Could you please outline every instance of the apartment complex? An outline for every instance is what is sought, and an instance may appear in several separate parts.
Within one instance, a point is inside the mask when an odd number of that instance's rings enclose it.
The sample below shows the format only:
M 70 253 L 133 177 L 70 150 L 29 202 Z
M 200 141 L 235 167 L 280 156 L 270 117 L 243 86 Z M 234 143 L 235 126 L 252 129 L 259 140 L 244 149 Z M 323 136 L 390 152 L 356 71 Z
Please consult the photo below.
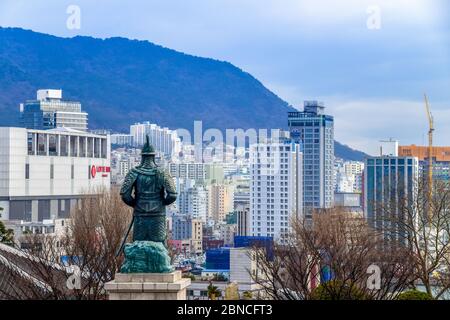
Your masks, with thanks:
M 206 178 L 206 171 L 205 164 L 201 163 L 170 163 L 168 168 L 170 173 L 173 178 L 192 179 L 198 182 L 203 182 Z
M 148 122 L 141 123 L 137 123 L 130 126 L 130 134 L 132 138 L 134 146 L 139 147 L 145 144 L 146 135 L 149 137 L 150 143 L 155 149 L 158 152 L 165 157 L 170 158 L 178 154 L 181 150 L 181 141 L 176 131 L 168 129 L 167 127 L 161 127 L 155 124 Z

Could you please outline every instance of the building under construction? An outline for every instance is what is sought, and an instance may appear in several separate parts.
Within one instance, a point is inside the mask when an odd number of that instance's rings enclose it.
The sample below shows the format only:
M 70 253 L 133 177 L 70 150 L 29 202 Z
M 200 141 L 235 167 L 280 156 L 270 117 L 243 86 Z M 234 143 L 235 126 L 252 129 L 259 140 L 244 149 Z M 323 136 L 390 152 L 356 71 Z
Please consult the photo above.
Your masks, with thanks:
M 446 181 L 450 181 L 450 145 L 445 147 L 432 147 L 432 165 L 433 179 L 437 180 Z M 429 161 L 429 146 L 421 146 L 411 145 L 409 146 L 399 146 L 398 155 L 401 157 L 417 157 L 419 161 L 419 171 L 421 176 L 425 177 L 427 173 Z

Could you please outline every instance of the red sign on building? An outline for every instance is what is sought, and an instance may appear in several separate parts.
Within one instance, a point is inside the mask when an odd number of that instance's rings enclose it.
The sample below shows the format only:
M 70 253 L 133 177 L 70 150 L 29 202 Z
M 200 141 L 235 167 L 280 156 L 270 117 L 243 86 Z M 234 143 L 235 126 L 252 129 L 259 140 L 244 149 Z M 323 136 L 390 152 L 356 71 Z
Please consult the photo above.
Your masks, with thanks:
M 102 173 L 102 177 L 107 177 L 111 170 L 111 168 L 107 166 L 91 166 L 91 177 L 94 178 L 95 178 L 97 173 Z

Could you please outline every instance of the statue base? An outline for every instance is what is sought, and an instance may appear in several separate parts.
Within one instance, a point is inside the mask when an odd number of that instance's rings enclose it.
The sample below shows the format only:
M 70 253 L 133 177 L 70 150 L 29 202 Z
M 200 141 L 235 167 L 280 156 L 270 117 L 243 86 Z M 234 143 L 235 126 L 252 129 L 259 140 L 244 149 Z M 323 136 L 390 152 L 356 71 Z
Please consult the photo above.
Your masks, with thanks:
M 114 280 L 105 284 L 105 289 L 109 295 L 109 300 L 186 300 L 186 288 L 190 285 L 191 280 L 186 278 L 182 278 L 181 270 L 170 273 L 139 273 L 129 274 L 117 273 Z
M 126 244 L 124 250 L 125 260 L 121 268 L 121 273 L 170 273 L 174 271 L 173 267 L 171 266 L 167 248 L 161 242 L 145 241 L 133 241 L 135 242 Z

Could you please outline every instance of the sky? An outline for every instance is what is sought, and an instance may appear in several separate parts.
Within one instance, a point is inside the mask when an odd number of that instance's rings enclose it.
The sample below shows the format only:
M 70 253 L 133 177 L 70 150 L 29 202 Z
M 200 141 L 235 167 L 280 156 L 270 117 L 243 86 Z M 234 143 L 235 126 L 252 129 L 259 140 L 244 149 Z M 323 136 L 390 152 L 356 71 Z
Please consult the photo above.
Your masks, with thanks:
M 185 53 L 227 61 L 250 73 L 276 94 L 296 108 L 302 109 L 303 100 L 319 100 L 325 103 L 327 112 L 335 117 L 335 136 L 337 140 L 373 155 L 378 151 L 378 141 L 390 138 L 398 139 L 401 144 L 427 144 L 427 121 L 423 99 L 424 92 L 428 94 L 435 122 L 435 145 L 450 145 L 450 2 L 443 0 L 180 0 L 33 0 L 0 0 L 0 26 L 18 27 L 65 37 L 84 35 L 102 38 L 117 36 L 150 41 Z M 73 17 L 72 5 L 79 7 L 79 29 L 77 24 L 67 24 L 68 19 Z

